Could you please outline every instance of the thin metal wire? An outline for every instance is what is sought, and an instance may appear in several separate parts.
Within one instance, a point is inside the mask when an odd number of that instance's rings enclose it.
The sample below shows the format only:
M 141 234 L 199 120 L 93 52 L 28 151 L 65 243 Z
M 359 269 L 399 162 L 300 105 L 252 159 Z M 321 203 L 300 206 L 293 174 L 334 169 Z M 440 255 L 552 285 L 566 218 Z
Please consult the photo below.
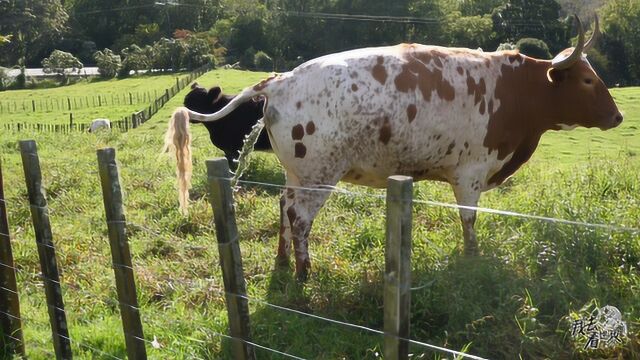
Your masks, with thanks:
M 21 317 L 18 317 L 16 316 L 1 310 L 0 309 L 0 314 L 3 314 L 14 319 L 18 320 L 22 320 Z
M 117 360 L 125 360 L 114 355 L 103 351 L 91 346 L 79 341 L 71 339 L 70 337 L 65 336 L 61 334 L 56 334 L 60 337 L 67 340 L 71 343 L 75 343 L 79 345 L 87 348 L 93 351 Z
M 18 292 L 14 290 L 7 288 L 3 286 L 0 286 L 0 289 L 16 295 L 18 295 Z
M 257 303 L 283 311 L 290 312 L 298 315 L 305 316 L 343 326 L 374 333 L 380 335 L 391 335 L 384 332 L 384 331 L 369 328 L 365 326 L 353 324 L 337 320 L 303 312 L 298 310 L 288 308 L 269 303 L 265 301 L 238 294 L 233 293 L 213 288 L 209 290 L 212 290 L 220 294 L 229 295 Z M 391 334 L 393 336 L 398 339 L 416 345 L 431 349 L 477 360 L 486 360 L 486 359 L 473 355 L 453 350 L 419 341 L 396 336 Z
M 265 350 L 267 350 L 280 355 L 294 359 L 301 360 L 306 360 L 306 359 L 290 354 L 266 347 L 250 341 L 235 337 L 215 332 L 216 331 L 207 330 L 208 333 L 221 337 L 234 340 L 237 340 L 258 348 Z
M 548 222 L 588 227 L 627 232 L 640 233 L 640 228 L 627 227 L 616 225 L 610 225 L 569 220 L 521 213 L 510 211 L 473 206 L 469 206 L 440 202 L 425 200 L 420 200 L 414 199 L 412 203 L 459 209 L 473 210 L 486 213 L 516 217 Z M 311 191 L 323 191 L 334 192 L 355 197 L 369 197 L 383 199 L 387 196 L 379 195 L 354 192 L 333 186 L 323 185 L 315 188 L 286 185 L 280 185 L 253 181 L 239 180 L 238 183 L 285 189 L 291 189 Z

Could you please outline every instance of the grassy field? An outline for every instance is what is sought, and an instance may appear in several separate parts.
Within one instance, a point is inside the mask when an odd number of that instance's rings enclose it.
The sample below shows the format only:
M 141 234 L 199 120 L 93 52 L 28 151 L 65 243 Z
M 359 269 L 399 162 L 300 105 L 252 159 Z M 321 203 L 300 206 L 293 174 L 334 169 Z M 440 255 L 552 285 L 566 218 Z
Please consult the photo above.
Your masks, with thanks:
M 126 358 L 102 205 L 95 150 L 105 146 L 116 147 L 125 197 L 128 228 L 146 338 L 157 341 L 160 347 L 147 346 L 151 359 L 231 358 L 228 342 L 219 336 L 228 332 L 211 210 L 206 199 L 205 159 L 223 155 L 211 146 L 204 127 L 194 127 L 194 183 L 191 213 L 185 218 L 178 213 L 173 166 L 170 157 L 159 154 L 168 117 L 187 92 L 186 88 L 169 102 L 153 119 L 129 133 L 68 134 L 62 142 L 57 134 L 0 133 L 0 144 L 11 230 L 17 267 L 27 349 L 31 359 L 51 359 L 52 347 L 33 234 L 17 141 L 34 138 L 38 143 L 60 269 L 74 353 L 80 359 Z M 462 233 L 456 212 L 424 201 L 453 202 L 451 190 L 441 183 L 423 182 L 415 186 L 412 274 L 413 278 L 411 338 L 493 359 L 591 359 L 640 359 L 640 235 L 622 230 L 595 228 L 481 213 L 477 225 L 482 256 L 470 260 L 462 255 Z M 278 230 L 278 188 L 243 184 L 236 194 L 236 211 L 249 296 L 260 301 L 249 301 L 254 342 L 307 359 L 381 359 L 382 336 L 274 309 L 261 301 L 376 329 L 382 328 L 382 272 L 384 268 L 384 192 L 340 183 L 350 194 L 333 194 L 313 225 L 310 241 L 312 273 L 304 287 L 293 280 L 292 273 L 273 270 Z M 480 206 L 551 217 L 636 228 L 640 227 L 640 166 L 637 128 L 640 124 L 639 88 L 615 89 L 614 94 L 626 117 L 622 127 L 605 132 L 594 130 L 548 133 L 533 160 L 500 188 L 483 195 Z M 574 341 L 570 334 L 572 320 L 604 304 L 618 307 L 630 330 L 626 344 L 610 350 L 584 351 L 583 340 Z M 230 94 L 262 78 L 266 74 L 215 70 L 197 80 L 206 87 L 217 84 Z M 282 185 L 283 174 L 273 154 L 254 154 L 245 179 Z M 415 359 L 450 359 L 454 357 L 415 346 L 410 349 Z M 281 359 L 286 357 L 258 349 L 258 359 Z M 110 88 L 120 87 L 118 82 L 104 84 Z
M 69 112 L 73 113 L 74 123 L 89 123 L 96 118 L 107 118 L 115 121 L 147 107 L 158 96 L 162 95 L 165 90 L 176 83 L 176 76 L 181 78 L 188 73 L 161 75 L 142 75 L 121 80 L 114 79 L 108 80 L 96 79 L 90 82 L 81 82 L 67 86 L 49 89 L 20 90 L 0 92 L 0 122 L 17 123 L 63 124 L 69 124 Z M 34 102 L 36 109 L 34 113 L 33 109 Z M 69 103 L 73 109 L 68 108 Z

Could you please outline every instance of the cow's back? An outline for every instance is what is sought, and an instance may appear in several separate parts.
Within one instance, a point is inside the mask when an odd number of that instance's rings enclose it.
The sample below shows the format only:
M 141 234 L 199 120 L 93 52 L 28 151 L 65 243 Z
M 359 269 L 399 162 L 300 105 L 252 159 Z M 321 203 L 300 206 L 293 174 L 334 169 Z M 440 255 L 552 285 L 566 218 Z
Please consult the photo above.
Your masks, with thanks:
M 496 83 L 503 66 L 518 66 L 519 62 L 510 62 L 505 54 L 404 44 L 391 47 L 361 49 L 322 57 L 306 63 L 289 73 L 284 74 L 269 89 L 266 119 L 274 144 L 274 149 L 287 167 L 295 167 L 295 173 L 325 173 L 329 177 L 336 169 L 345 173 L 345 180 L 372 186 L 384 186 L 388 175 L 407 174 L 419 179 L 437 179 L 451 181 L 452 173 L 464 167 L 475 167 L 479 164 L 496 171 L 507 159 L 498 160 L 483 144 L 490 116 L 500 107 L 500 101 L 494 97 Z

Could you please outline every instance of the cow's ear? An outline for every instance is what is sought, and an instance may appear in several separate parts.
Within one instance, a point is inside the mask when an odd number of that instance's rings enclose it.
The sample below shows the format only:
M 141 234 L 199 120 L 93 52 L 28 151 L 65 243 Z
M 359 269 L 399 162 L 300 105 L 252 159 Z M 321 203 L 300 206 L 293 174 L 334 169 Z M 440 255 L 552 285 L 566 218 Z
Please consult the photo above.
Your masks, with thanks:
M 207 97 L 210 102 L 213 103 L 217 101 L 221 93 L 221 88 L 217 86 L 212 88 L 208 91 L 208 93 Z
M 564 81 L 568 76 L 568 70 L 560 70 L 552 68 L 550 68 L 547 72 L 547 76 L 548 80 L 552 83 L 560 83 Z

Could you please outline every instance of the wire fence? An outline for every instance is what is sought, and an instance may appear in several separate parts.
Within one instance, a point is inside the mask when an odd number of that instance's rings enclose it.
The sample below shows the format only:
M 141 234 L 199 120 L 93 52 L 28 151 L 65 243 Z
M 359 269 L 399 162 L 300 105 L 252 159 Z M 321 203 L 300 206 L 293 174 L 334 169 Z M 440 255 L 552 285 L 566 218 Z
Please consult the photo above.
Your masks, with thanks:
M 127 92 L 107 94 L 97 94 L 89 96 L 52 97 L 18 101 L 16 100 L 0 100 L 0 114 L 35 113 L 45 113 L 57 111 L 70 111 L 93 108 L 111 106 L 130 105 L 147 104 L 159 97 L 158 90 L 152 92 L 148 91 L 144 92 Z
M 488 208 L 463 206 L 443 202 L 419 200 L 412 201 L 417 204 L 448 209 L 470 209 L 485 213 L 508 217 L 515 217 L 528 220 L 579 227 L 602 229 L 614 232 L 625 232 L 635 234 L 640 234 L 640 229 L 634 227 L 578 221 Z M 227 295 L 243 299 L 255 304 L 292 315 L 316 320 L 378 336 L 385 335 L 384 331 L 366 326 L 352 323 L 310 313 L 275 304 L 255 297 L 228 292 L 220 288 L 208 287 L 209 291 L 216 293 L 219 301 L 223 301 Z M 254 189 L 256 185 L 266 188 L 275 188 L 285 191 L 289 188 L 308 191 L 332 192 L 339 196 L 346 196 L 354 198 L 373 198 L 379 200 L 384 199 L 384 195 L 351 191 L 340 187 L 295 187 L 271 183 L 243 180 L 238 180 L 236 190 Z M 146 323 L 156 323 L 159 315 L 155 309 L 123 302 L 115 299 L 105 298 L 103 294 L 98 294 L 80 289 L 72 289 L 66 291 L 76 295 L 80 294 L 98 301 L 107 306 L 122 306 L 130 308 L 141 314 Z M 413 339 L 400 337 L 398 338 L 424 350 L 455 356 L 460 358 L 483 359 L 482 357 Z M 206 333 L 224 340 L 231 340 L 240 341 L 252 346 L 279 356 L 295 359 L 303 359 L 303 357 L 273 348 L 266 345 L 220 333 L 210 329 L 206 329 Z M 161 236 L 177 242 L 183 239 L 171 233 L 163 233 L 144 225 L 133 222 L 126 222 L 127 227 L 146 233 L 146 236 L 137 236 L 136 239 L 156 239 Z M 65 336 L 65 340 L 97 355 L 112 359 L 121 359 L 126 358 L 121 354 L 115 354 L 109 353 L 81 339 Z M 64 286 L 64 280 L 49 279 L 42 274 L 35 274 L 21 268 L 0 262 L 0 266 L 10 268 L 20 275 L 24 283 L 26 278 L 32 282 L 38 280 L 49 282 Z M 173 356 L 182 356 L 179 350 L 174 349 L 159 342 L 155 337 L 151 340 L 146 338 L 134 337 L 139 341 L 144 342 L 148 347 L 169 353 Z M 136 265 L 130 266 L 124 264 L 112 263 L 113 268 L 121 267 L 133 272 L 137 272 Z M 23 316 L 16 317 L 8 313 L 0 311 L 3 315 L 20 319 L 27 325 L 34 320 Z M 193 288 L 199 281 L 194 279 L 193 283 L 182 281 L 181 286 Z M 0 291 L 11 293 L 18 293 L 1 285 Z M 74 313 L 56 306 L 55 309 L 70 315 Z M 53 249 L 54 245 L 42 244 L 37 245 Z M 65 257 L 66 254 L 56 249 L 58 256 Z M 214 227 L 206 227 L 207 231 L 214 232 Z M 7 199 L 0 199 L 3 204 L 7 203 Z M 199 339 L 186 339 L 192 341 L 199 342 Z M 230 177 L 223 180 L 231 181 Z M 135 336 L 126 333 L 125 336 Z
M 136 93 L 136 104 L 148 104 L 140 110 L 135 111 L 130 115 L 117 120 L 111 121 L 111 127 L 119 130 L 125 132 L 138 127 L 150 119 L 154 115 L 173 97 L 188 85 L 195 79 L 211 69 L 211 65 L 207 64 L 195 70 L 182 78 L 176 78 L 176 83 L 172 86 L 166 89 L 158 95 L 158 91 L 155 91 L 152 98 L 151 93 Z M 70 112 L 68 122 L 60 124 L 27 122 L 17 123 L 5 123 L 1 125 L 3 129 L 9 131 L 30 131 L 64 133 L 68 133 L 76 131 L 86 132 L 90 127 L 90 123 L 78 123 L 72 112 Z M 105 96 L 96 96 L 92 100 L 96 107 L 109 106 L 109 98 Z M 123 93 L 112 98 L 110 103 L 119 102 L 120 95 L 123 95 L 124 102 L 128 101 L 133 104 L 134 100 L 133 93 Z M 31 104 L 32 113 L 37 109 L 35 99 Z M 69 110 L 72 107 L 70 98 L 67 98 L 67 106 Z M 23 103 L 22 107 L 24 111 L 28 111 L 28 103 Z M 85 104 L 89 104 L 88 96 L 85 100 Z M 18 105 L 14 103 L 12 108 L 16 109 Z M 11 104 L 7 104 L 8 108 L 11 109 Z M 139 99 L 142 94 L 142 100 Z

